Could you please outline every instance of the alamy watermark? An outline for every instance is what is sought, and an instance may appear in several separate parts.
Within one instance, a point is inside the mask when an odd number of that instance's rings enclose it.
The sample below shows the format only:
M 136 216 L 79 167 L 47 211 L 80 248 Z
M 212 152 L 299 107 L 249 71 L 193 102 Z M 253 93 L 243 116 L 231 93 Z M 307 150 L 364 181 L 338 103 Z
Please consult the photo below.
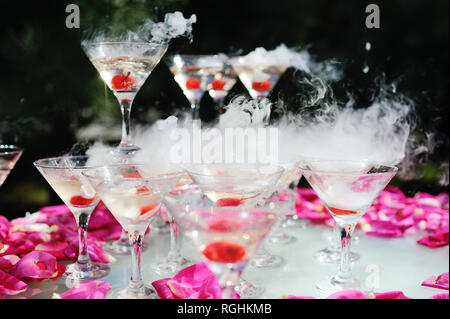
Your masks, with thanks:
M 278 129 L 273 127 L 268 128 L 262 127 L 250 127 L 244 128 L 238 127 L 217 129 L 219 128 L 201 128 L 201 121 L 193 121 L 192 128 L 176 128 L 171 131 L 170 138 L 174 143 L 170 150 L 170 162 L 178 164 L 195 164 L 202 163 L 206 164 L 217 163 L 248 163 L 271 164 L 278 162 Z
M 366 6 L 365 12 L 370 14 L 366 17 L 365 23 L 366 27 L 370 29 L 375 28 L 379 29 L 380 27 L 380 9 L 378 5 L 374 4 L 370 4 Z
M 80 10 L 78 5 L 74 4 L 70 4 L 66 6 L 65 11 L 68 14 L 66 18 L 65 23 L 66 27 L 70 29 L 75 28 L 80 28 Z

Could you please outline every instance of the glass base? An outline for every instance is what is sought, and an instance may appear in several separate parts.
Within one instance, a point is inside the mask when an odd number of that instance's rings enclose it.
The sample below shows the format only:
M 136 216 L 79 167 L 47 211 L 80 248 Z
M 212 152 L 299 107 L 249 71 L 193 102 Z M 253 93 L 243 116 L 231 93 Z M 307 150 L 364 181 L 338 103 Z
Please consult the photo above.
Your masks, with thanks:
M 135 291 L 130 290 L 128 287 L 124 288 L 117 288 L 110 290 L 107 294 L 105 298 L 108 299 L 160 299 L 154 288 L 150 286 L 144 285 L 142 289 Z
M 324 263 L 338 264 L 340 263 L 341 255 L 341 251 L 338 249 L 336 250 L 328 247 L 321 250 L 320 250 L 313 254 L 313 258 L 318 261 Z M 350 252 L 350 261 L 353 262 L 359 260 L 360 256 L 358 253 L 354 252 Z
M 303 229 L 307 227 L 310 223 L 310 221 L 305 219 L 295 218 L 288 218 L 283 222 L 282 227 L 289 228 L 298 228 Z
M 294 243 L 296 241 L 296 237 L 289 235 L 285 233 L 282 233 L 277 235 L 271 236 L 269 234 L 269 237 L 267 239 L 268 242 L 272 244 L 282 245 L 286 245 Z
M 104 277 L 110 273 L 110 267 L 104 264 L 99 264 L 91 262 L 81 267 L 78 263 L 71 264 L 66 267 L 66 272 L 62 275 L 66 282 L 66 286 L 70 288 L 74 286 L 84 280 L 96 279 Z
M 129 240 L 124 238 L 124 239 L 120 238 L 119 239 L 114 241 L 108 242 L 102 247 L 104 251 L 105 251 L 112 254 L 122 255 L 126 255 L 131 253 L 131 249 Z M 142 248 L 142 252 L 143 251 L 148 247 L 148 244 L 144 241 Z
M 171 258 L 167 257 L 162 261 L 156 264 L 152 267 L 157 274 L 174 274 L 178 273 L 181 269 L 185 268 L 185 266 L 191 262 L 190 260 L 182 256 L 179 256 L 175 258 Z
M 235 291 L 239 294 L 241 299 L 254 299 L 258 298 L 264 293 L 265 289 L 265 288 L 260 286 L 256 286 L 249 282 L 244 279 L 240 278 L 238 283 L 235 288 Z
M 279 267 L 284 263 L 284 259 L 280 256 L 274 255 L 267 253 L 267 254 L 256 256 L 251 260 L 250 265 L 257 268 L 272 268 Z
M 115 154 L 120 156 L 121 155 L 129 156 L 134 154 L 141 149 L 141 148 L 133 144 L 119 144 L 113 151 Z
M 335 275 L 335 276 L 316 282 L 316 287 L 319 292 L 327 296 L 339 291 L 348 290 L 360 290 L 361 287 L 360 282 L 358 279 L 352 277 L 347 279 L 340 278 L 339 275 Z
M 104 250 L 109 253 L 121 255 L 130 254 L 131 250 L 130 244 L 128 240 L 125 240 L 120 239 L 111 242 L 107 242 L 103 247 L 103 251 Z

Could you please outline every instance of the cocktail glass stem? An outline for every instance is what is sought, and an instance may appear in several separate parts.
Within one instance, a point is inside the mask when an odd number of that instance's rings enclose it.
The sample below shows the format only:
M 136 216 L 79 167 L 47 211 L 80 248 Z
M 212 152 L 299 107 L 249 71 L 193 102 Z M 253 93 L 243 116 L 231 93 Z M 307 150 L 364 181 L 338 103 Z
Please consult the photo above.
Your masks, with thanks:
M 130 119 L 132 104 L 136 95 L 136 92 L 116 92 L 114 93 L 120 104 L 121 111 L 122 115 L 122 136 L 121 141 L 118 147 L 119 151 L 126 153 L 129 153 L 140 149 L 131 142 L 131 119 Z
M 222 293 L 222 299 L 236 299 L 236 296 L 235 287 L 239 280 L 240 275 L 240 271 L 234 269 L 226 268 L 225 268 L 222 273 L 216 275 L 218 278 L 221 287 Z
M 77 222 L 78 226 L 79 249 L 79 253 L 77 263 L 80 268 L 80 270 L 84 270 L 88 268 L 90 263 L 90 258 L 88 252 L 87 235 L 88 225 L 91 213 L 92 212 L 86 213 L 88 212 L 83 212 L 79 214 Z
M 340 267 L 338 273 L 333 277 L 332 282 L 338 284 L 342 286 L 346 286 L 346 284 L 355 282 L 352 278 L 350 252 L 351 254 L 351 237 L 354 230 L 355 226 L 354 224 L 346 224 L 338 226 L 341 234 L 341 254 Z
M 135 233 L 130 233 L 129 238 L 130 239 L 131 251 L 132 267 L 131 278 L 127 288 L 129 292 L 133 295 L 141 293 L 144 287 L 144 284 L 142 280 L 141 265 L 140 266 L 141 260 L 141 252 L 143 241 L 143 234 Z
M 178 237 L 178 228 L 173 218 L 170 218 L 170 249 L 168 255 L 168 259 L 171 260 L 177 260 L 177 259 L 181 258 L 180 250 L 179 246 Z
M 191 108 L 191 112 L 192 120 L 200 119 L 199 118 L 199 105 L 200 101 L 197 99 L 193 99 L 190 103 Z

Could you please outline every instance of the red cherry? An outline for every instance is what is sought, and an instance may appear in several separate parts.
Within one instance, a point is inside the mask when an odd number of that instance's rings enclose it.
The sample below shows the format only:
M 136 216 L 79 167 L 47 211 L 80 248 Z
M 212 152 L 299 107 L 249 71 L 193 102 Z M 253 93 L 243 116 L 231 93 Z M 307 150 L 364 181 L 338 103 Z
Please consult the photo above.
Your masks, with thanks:
M 212 89 L 215 90 L 223 90 L 226 83 L 224 82 L 226 81 L 218 80 L 213 80 L 211 83 Z
M 147 205 L 140 208 L 140 215 L 143 215 L 150 211 L 154 210 L 157 207 L 153 205 Z
M 332 207 L 328 207 L 330 211 L 334 214 L 339 215 L 352 215 L 357 214 L 357 212 L 349 210 L 346 210 L 334 208 Z
M 86 206 L 91 204 L 95 201 L 95 197 L 91 198 L 86 198 L 76 195 L 78 196 L 75 196 L 71 197 L 70 202 L 72 205 L 77 206 Z
M 139 188 L 138 187 L 137 192 L 138 194 L 145 193 L 147 193 L 151 191 L 145 186 L 143 186 Z
M 223 198 L 216 201 L 216 206 L 219 207 L 238 206 L 246 202 L 236 198 Z
M 200 88 L 200 81 L 196 78 L 190 78 L 188 79 L 187 79 L 185 84 L 187 89 L 190 90 L 199 90 Z
M 264 92 L 269 91 L 272 85 L 267 79 L 266 81 L 260 82 L 252 82 L 252 89 L 258 92 Z
M 234 230 L 239 229 L 239 224 L 235 222 L 226 220 L 222 220 L 214 223 L 209 226 L 209 229 L 214 231 L 221 232 L 229 232 Z
M 117 90 L 127 90 L 131 89 L 134 85 L 135 84 L 135 80 L 131 77 L 130 76 L 130 72 L 128 72 L 127 75 L 122 74 L 116 75 L 112 78 L 111 83 L 111 85 L 112 89 Z
M 220 242 L 216 242 L 208 244 L 202 253 L 207 259 L 214 262 L 225 263 L 235 263 L 239 261 L 244 257 L 246 253 L 245 249 L 241 246 L 237 244 L 230 242 L 222 241 L 218 241 Z
M 126 178 L 142 178 L 142 176 L 137 172 L 130 172 L 132 173 L 127 173 L 123 176 Z

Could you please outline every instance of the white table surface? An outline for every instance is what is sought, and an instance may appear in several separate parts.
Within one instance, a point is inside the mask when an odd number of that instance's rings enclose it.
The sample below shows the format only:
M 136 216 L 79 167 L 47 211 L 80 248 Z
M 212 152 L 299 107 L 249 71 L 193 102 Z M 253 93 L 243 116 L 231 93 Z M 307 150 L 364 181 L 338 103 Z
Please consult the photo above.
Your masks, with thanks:
M 449 271 L 449 246 L 433 249 L 416 243 L 424 234 L 410 234 L 403 238 L 380 238 L 365 235 L 358 230 L 359 239 L 353 246 L 353 250 L 360 254 L 360 259 L 353 264 L 353 271 L 363 283 L 369 274 L 366 270 L 368 265 L 377 265 L 380 272 L 379 287 L 375 292 L 383 292 L 397 290 L 403 291 L 406 296 L 413 298 L 428 298 L 433 295 L 446 292 L 440 289 L 422 287 L 421 283 L 431 275 L 436 275 Z M 296 237 L 295 242 L 285 246 L 279 246 L 271 244 L 266 245 L 267 250 L 273 253 L 277 253 L 284 257 L 285 263 L 281 267 L 269 269 L 265 268 L 255 268 L 249 265 L 242 274 L 245 279 L 255 284 L 264 286 L 266 290 L 262 298 L 281 298 L 288 295 L 303 296 L 312 296 L 318 298 L 326 298 L 315 287 L 315 281 L 320 280 L 332 275 L 337 271 L 338 265 L 334 264 L 322 264 L 312 259 L 312 254 L 328 245 L 323 233 L 328 227 L 317 225 L 309 225 L 304 229 L 287 227 L 286 231 Z M 152 232 L 146 240 L 149 244 L 142 254 L 142 267 L 144 282 L 150 285 L 152 281 L 173 276 L 169 274 L 165 275 L 158 275 L 153 271 L 152 266 L 166 255 L 168 250 L 169 234 Z M 61 293 L 68 290 L 62 278 L 54 281 L 50 280 L 38 283 L 30 283 L 27 291 L 12 298 L 51 298 L 54 292 Z M 110 264 L 111 270 L 109 275 L 99 280 L 111 283 L 113 288 L 127 285 L 130 275 L 130 256 L 126 255 L 119 256 L 115 255 L 116 261 Z M 182 253 L 196 262 L 200 261 L 200 256 L 187 240 L 182 240 Z M 43 292 L 31 295 L 42 288 Z

